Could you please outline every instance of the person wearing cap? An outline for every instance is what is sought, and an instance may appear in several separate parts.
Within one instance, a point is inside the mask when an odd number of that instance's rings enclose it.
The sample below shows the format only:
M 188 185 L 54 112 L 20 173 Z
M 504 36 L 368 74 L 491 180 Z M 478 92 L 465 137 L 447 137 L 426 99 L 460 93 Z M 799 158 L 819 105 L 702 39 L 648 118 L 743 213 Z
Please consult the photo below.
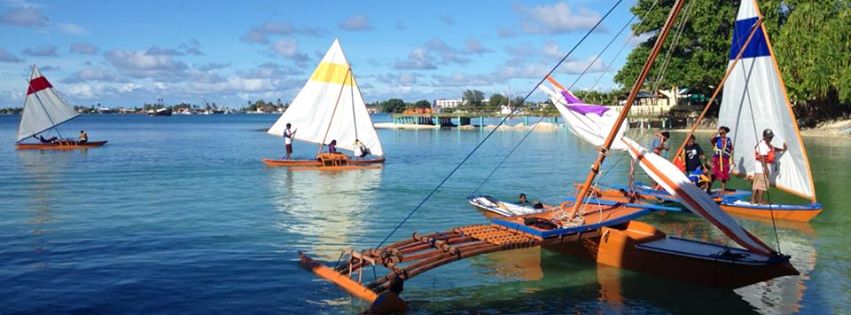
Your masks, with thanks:
M 776 152 L 784 152 L 788 149 L 785 141 L 782 148 L 775 147 L 770 143 L 774 137 L 774 132 L 770 129 L 763 130 L 763 139 L 757 145 L 755 149 L 755 165 L 753 177 L 752 194 L 752 198 L 751 203 L 758 204 L 765 204 L 764 196 L 769 186 L 769 176 L 775 165 L 776 157 Z
M 709 184 L 706 192 L 710 193 L 713 185 L 716 180 L 721 181 L 721 187 L 720 194 L 724 194 L 726 191 L 726 185 L 732 168 L 733 142 L 731 138 L 726 135 L 731 131 L 727 126 L 720 126 L 716 135 L 712 137 L 710 142 L 713 146 L 713 155 L 711 161 L 711 175 Z

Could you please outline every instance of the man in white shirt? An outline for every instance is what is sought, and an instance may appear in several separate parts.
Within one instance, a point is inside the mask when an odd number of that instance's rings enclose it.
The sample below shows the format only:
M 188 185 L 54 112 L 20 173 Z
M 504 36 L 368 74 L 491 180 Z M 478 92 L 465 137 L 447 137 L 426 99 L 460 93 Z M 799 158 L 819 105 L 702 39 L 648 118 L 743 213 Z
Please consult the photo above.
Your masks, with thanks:
M 771 145 L 771 141 L 774 136 L 772 129 L 765 129 L 763 132 L 763 139 L 757 145 L 755 149 L 755 164 L 752 189 L 753 190 L 751 203 L 758 204 L 765 204 L 764 196 L 769 186 L 769 176 L 774 167 L 776 158 L 775 155 L 776 152 L 783 152 L 787 150 L 787 145 L 784 143 L 782 148 L 776 148 Z
M 292 149 L 292 144 L 295 131 L 291 130 L 291 125 L 292 124 L 288 123 L 286 125 L 286 129 L 283 134 L 285 146 L 286 156 L 285 154 L 285 159 L 289 160 L 291 159 Z

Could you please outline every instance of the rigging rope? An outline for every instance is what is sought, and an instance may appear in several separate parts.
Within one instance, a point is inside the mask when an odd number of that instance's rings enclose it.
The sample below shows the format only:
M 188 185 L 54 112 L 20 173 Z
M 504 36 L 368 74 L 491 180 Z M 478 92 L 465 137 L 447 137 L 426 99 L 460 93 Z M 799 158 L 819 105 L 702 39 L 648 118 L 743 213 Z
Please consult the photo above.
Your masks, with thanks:
M 665 59 L 662 64 L 656 77 L 653 82 L 653 86 L 652 91 L 655 100 L 656 90 L 657 92 L 661 81 L 664 77 L 664 75 L 670 62 L 673 51 L 676 49 L 676 46 L 689 19 L 691 10 L 694 2 L 690 2 L 685 9 L 684 16 L 679 25 L 673 40 L 667 52 Z
M 524 135 L 521 139 L 491 171 L 472 193 L 473 195 L 477 194 L 486 182 L 488 182 L 495 173 L 520 146 L 543 120 L 545 117 L 541 116 Z M 568 87 L 567 90 L 570 91 L 574 86 L 590 69 L 593 65 L 632 22 L 637 17 L 633 15 L 616 34 L 595 57 Z M 653 4 L 642 16 L 642 22 L 645 16 L 655 7 L 658 2 L 658 0 L 653 3 Z M 608 71 L 610 64 L 603 73 Z
M 595 90 L 597 86 L 606 73 L 608 73 L 611 67 L 621 54 L 628 45 L 631 39 L 637 37 L 635 33 L 631 32 L 629 37 L 625 40 L 622 46 L 611 60 L 604 71 L 598 76 L 594 84 L 591 88 L 591 90 Z M 648 10 L 644 12 L 638 24 L 640 24 L 645 21 L 645 18 L 655 7 L 658 4 L 659 0 L 656 0 L 651 6 Z
M 403 220 L 381 241 L 377 247 L 381 247 L 396 231 L 438 191 L 443 185 L 497 130 L 503 124 L 517 111 L 519 107 L 514 107 L 511 112 L 498 123 L 495 128 L 488 133 L 443 179 Z M 562 64 L 567 60 L 578 47 L 582 43 L 589 37 L 614 10 L 623 0 L 617 0 L 613 6 L 598 20 L 594 26 L 587 31 L 584 35 L 558 62 L 555 66 L 551 68 L 523 98 L 520 104 L 525 104 L 525 102 L 543 82 L 549 76 Z

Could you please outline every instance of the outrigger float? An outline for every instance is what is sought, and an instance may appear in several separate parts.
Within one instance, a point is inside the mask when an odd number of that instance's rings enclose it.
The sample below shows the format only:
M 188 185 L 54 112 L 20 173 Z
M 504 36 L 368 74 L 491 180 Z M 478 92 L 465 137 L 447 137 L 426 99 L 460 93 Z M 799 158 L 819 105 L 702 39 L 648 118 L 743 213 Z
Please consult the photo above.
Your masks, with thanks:
M 58 130 L 59 125 L 75 118 L 80 115 L 60 97 L 51 84 L 40 72 L 34 64 L 31 73 L 17 137 L 16 149 L 23 150 L 63 150 L 93 148 L 105 145 L 108 141 L 79 141 L 68 139 L 57 139 L 56 137 L 36 143 L 23 143 L 28 139 L 33 138 L 46 131 L 52 129 Z
M 411 238 L 387 246 L 359 251 L 346 249 L 335 267 L 326 266 L 299 252 L 302 266 L 359 298 L 371 302 L 388 289 L 390 280 L 397 277 L 407 280 L 427 271 L 455 261 L 487 253 L 533 247 L 555 248 L 573 254 L 586 256 L 599 263 L 633 269 L 708 285 L 735 288 L 786 275 L 798 275 L 797 271 L 789 262 L 790 257 L 779 253 L 745 230 L 719 208 L 710 196 L 690 182 L 687 177 L 668 161 L 648 151 L 622 134 L 621 126 L 626 124 L 626 116 L 678 13 L 682 9 L 683 1 L 679 0 L 675 4 L 640 74 L 632 88 L 623 109 L 619 115 L 602 106 L 564 102 L 573 95 L 562 89 L 563 98 L 545 88 L 571 131 L 585 140 L 600 146 L 600 153 L 585 181 L 578 191 L 576 201 L 566 200 L 559 205 L 540 212 L 494 219 L 491 224 L 470 225 L 427 235 L 414 234 Z M 627 151 L 651 177 L 690 209 L 717 227 L 741 248 L 670 237 L 650 226 L 633 220 L 652 211 L 647 207 L 620 202 L 595 202 L 586 198 L 605 158 L 617 140 L 615 149 Z M 363 269 L 371 266 L 381 266 L 389 271 L 387 275 L 364 284 Z
M 385 161 L 381 144 L 349 64 L 338 40 L 335 39 L 315 71 L 288 108 L 267 132 L 276 136 L 284 136 L 287 124 L 291 124 L 294 132 L 293 139 L 318 144 L 318 149 L 314 159 L 271 159 L 265 158 L 261 160 L 265 165 L 272 167 L 290 167 L 295 169 L 340 170 L 371 168 L 378 168 Z M 365 150 L 370 154 L 363 158 L 351 157 L 341 153 L 322 153 L 323 147 L 335 140 L 338 148 L 357 152 Z

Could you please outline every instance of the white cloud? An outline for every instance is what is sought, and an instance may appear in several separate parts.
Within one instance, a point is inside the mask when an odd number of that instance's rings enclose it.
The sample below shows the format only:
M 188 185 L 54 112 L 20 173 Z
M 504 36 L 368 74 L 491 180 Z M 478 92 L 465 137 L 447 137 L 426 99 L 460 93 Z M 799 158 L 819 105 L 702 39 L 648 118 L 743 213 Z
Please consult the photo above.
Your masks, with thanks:
M 535 34 L 561 34 L 591 28 L 600 20 L 600 15 L 592 10 L 586 8 L 572 9 L 566 2 L 561 2 L 551 5 L 546 5 L 527 7 L 520 5 L 515 9 L 521 14 L 522 24 L 522 28 L 525 32 Z
M 408 56 L 406 60 L 397 60 L 394 65 L 394 68 L 398 69 L 421 70 L 430 70 L 437 69 L 437 67 L 428 54 L 425 48 L 415 48 Z
M 297 62 L 303 62 L 309 60 L 307 54 L 300 52 L 297 41 L 292 39 L 281 39 L 273 44 L 272 47 L 273 52 L 282 57 L 293 60 Z
M 30 48 L 24 49 L 22 53 L 27 56 L 40 57 L 54 57 L 59 56 L 57 52 L 58 48 L 52 45 L 41 45 L 41 46 Z
M 165 78 L 179 76 L 188 68 L 186 64 L 174 59 L 174 55 L 158 53 L 163 51 L 155 50 L 153 54 L 146 51 L 106 51 L 105 56 L 106 60 L 112 64 L 118 70 L 132 77 L 139 78 Z
M 0 48 L 0 62 L 13 63 L 19 63 L 24 61 L 20 58 L 10 53 L 4 49 Z
M 77 54 L 92 55 L 97 54 L 99 48 L 93 44 L 81 42 L 77 42 L 72 44 L 69 49 L 69 52 Z
M 0 16 L 0 24 L 5 24 L 24 27 L 45 27 L 49 25 L 49 19 L 45 16 L 36 8 L 31 6 L 19 7 L 10 9 L 1 15 Z
M 338 27 L 343 30 L 352 31 L 365 31 L 372 30 L 373 28 L 367 16 L 365 15 L 356 15 L 338 23 Z
M 296 27 L 287 22 L 269 21 L 254 27 L 240 38 L 243 41 L 251 43 L 265 44 L 268 43 L 271 36 L 283 36 L 297 34 L 303 34 L 317 36 L 324 34 L 324 30 L 318 28 L 308 27 Z
M 90 67 L 84 68 L 76 72 L 62 81 L 65 83 L 81 83 L 93 81 L 110 82 L 127 82 L 127 79 L 123 78 L 117 73 L 99 66 L 92 66 Z
M 58 30 L 63 33 L 73 35 L 84 35 L 89 33 L 89 31 L 85 28 L 79 25 L 68 23 L 60 23 L 56 25 L 57 30 Z
M 544 45 L 542 52 L 544 56 L 551 59 L 555 59 L 557 60 L 562 58 L 565 54 L 558 46 L 555 42 L 548 41 Z

